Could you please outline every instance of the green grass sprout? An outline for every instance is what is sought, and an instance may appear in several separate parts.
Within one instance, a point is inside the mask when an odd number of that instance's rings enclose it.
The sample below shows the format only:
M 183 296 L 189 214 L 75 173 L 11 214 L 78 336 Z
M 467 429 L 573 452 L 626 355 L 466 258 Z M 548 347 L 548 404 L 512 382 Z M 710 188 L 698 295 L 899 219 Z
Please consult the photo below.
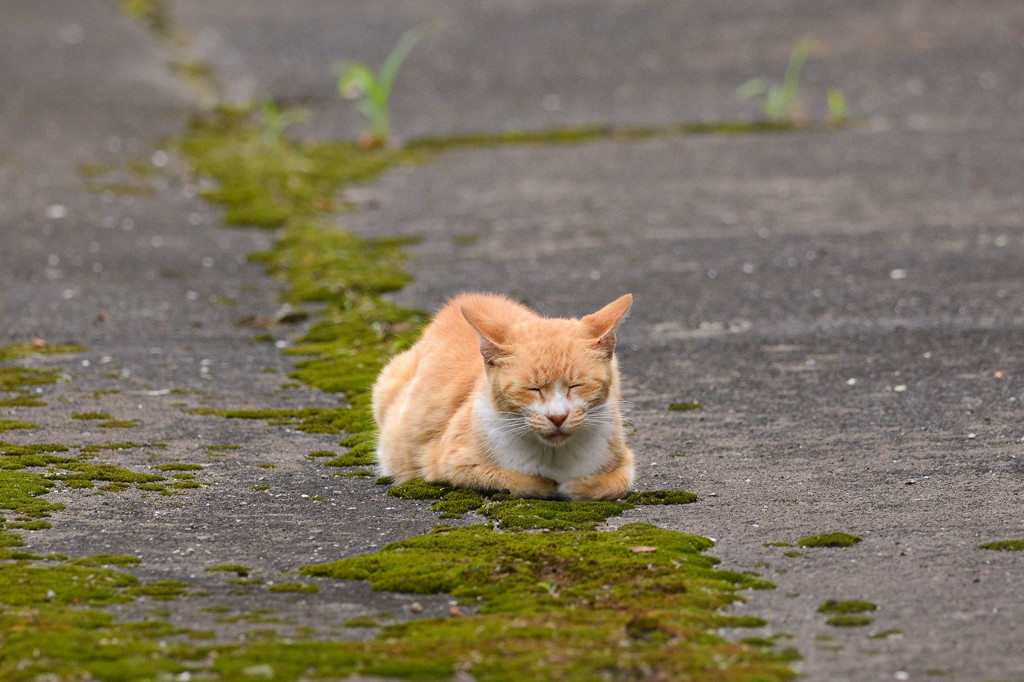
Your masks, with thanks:
M 751 79 L 740 85 L 736 92 L 737 96 L 744 100 L 764 96 L 762 112 L 772 121 L 785 121 L 799 127 L 806 123 L 807 115 L 799 94 L 801 73 L 806 60 L 819 45 L 818 41 L 810 37 L 804 37 L 795 45 L 790 54 L 786 69 L 781 83 L 760 77 Z M 846 99 L 838 89 L 832 88 L 827 95 L 827 102 L 829 114 L 829 122 L 834 125 L 844 123 L 847 117 Z
M 370 148 L 387 144 L 390 137 L 389 103 L 393 84 L 402 63 L 417 43 L 436 30 L 433 24 L 415 27 L 405 32 L 387 57 L 378 74 L 375 75 L 369 67 L 362 63 L 354 61 L 345 62 L 344 69 L 338 81 L 338 92 L 341 97 L 348 100 L 358 100 L 360 110 L 367 119 L 371 129 L 360 138 L 360 145 Z

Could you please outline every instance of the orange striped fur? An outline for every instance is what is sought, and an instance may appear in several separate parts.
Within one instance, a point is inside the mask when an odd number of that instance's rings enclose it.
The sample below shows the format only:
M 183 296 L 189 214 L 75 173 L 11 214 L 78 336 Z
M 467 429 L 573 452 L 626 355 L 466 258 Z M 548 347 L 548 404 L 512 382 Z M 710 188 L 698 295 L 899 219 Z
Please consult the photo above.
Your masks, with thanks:
M 631 306 L 631 295 L 623 296 L 597 312 L 579 319 L 545 318 L 503 296 L 469 293 L 452 298 L 438 313 L 415 345 L 392 359 L 379 376 L 373 390 L 373 408 L 378 427 L 378 469 L 400 482 L 416 478 L 482 490 L 508 490 L 517 496 L 587 500 L 621 498 L 630 491 L 634 476 L 633 456 L 624 441 L 619 404 L 619 379 L 615 356 L 615 328 Z

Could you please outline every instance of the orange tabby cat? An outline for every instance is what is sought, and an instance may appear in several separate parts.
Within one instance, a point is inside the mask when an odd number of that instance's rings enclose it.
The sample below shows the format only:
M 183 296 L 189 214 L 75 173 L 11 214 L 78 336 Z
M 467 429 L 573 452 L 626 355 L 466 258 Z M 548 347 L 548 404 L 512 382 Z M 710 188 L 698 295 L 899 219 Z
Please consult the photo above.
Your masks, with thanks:
M 619 404 L 619 381 L 615 356 L 615 329 L 633 300 L 630 294 L 581 319 L 543 318 L 527 308 L 499 295 L 462 294 L 446 303 L 414 346 L 390 360 L 373 387 L 373 412 L 379 428 L 377 458 L 380 471 L 400 482 L 416 478 L 482 490 L 508 490 L 517 496 L 584 500 L 621 498 L 629 492 L 634 478 L 633 456 L 624 441 Z

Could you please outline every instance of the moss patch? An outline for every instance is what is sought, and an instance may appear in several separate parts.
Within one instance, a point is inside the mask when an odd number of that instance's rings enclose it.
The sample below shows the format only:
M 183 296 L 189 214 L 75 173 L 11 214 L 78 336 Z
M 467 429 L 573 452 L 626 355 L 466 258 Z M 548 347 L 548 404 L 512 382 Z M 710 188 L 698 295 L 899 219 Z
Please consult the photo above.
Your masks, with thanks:
M 319 592 L 320 586 L 315 583 L 301 582 L 291 582 L 279 583 L 268 586 L 267 591 L 281 593 L 314 593 Z
M 842 532 L 833 532 L 808 536 L 803 538 L 798 541 L 798 546 L 807 548 L 814 547 L 849 547 L 861 542 L 862 538 L 857 536 Z
M 70 563 L 80 566 L 92 566 L 96 567 L 107 566 L 133 566 L 141 563 L 141 559 L 133 555 L 107 554 L 100 554 L 72 559 Z
M 109 413 L 96 411 L 94 412 L 87 412 L 75 413 L 71 415 L 71 419 L 86 420 L 108 420 L 112 418 Z
M 73 344 L 49 344 L 41 340 L 30 342 L 0 346 L 0 362 L 23 358 L 35 355 L 69 354 L 83 352 L 86 348 Z
M 123 420 L 111 419 L 109 420 L 96 422 L 98 427 L 105 428 L 132 428 L 136 426 L 140 423 L 138 420 Z
M 25 386 L 49 384 L 57 382 L 58 372 L 55 368 L 37 369 L 21 367 L 13 367 L 5 366 L 0 368 L 0 391 L 13 391 Z
M 171 463 L 163 464 L 157 466 L 156 469 L 166 472 L 177 471 L 198 471 L 203 469 L 202 465 L 178 462 Z
M 839 614 L 848 614 L 868 612 L 877 610 L 879 606 L 870 602 L 859 600 L 834 600 L 830 599 L 822 603 L 817 609 L 818 613 Z
M 12 430 L 18 430 L 38 428 L 38 425 L 32 422 L 22 420 L 4 419 L 0 419 L 0 432 Z
M 10 470 L 21 469 L 29 467 L 39 467 L 70 462 L 72 458 L 56 455 L 55 452 L 65 452 L 69 449 L 64 445 L 48 443 L 23 445 L 16 445 L 0 441 L 0 469 Z
M 498 523 L 500 528 L 510 530 L 544 529 L 549 530 L 574 530 L 591 529 L 613 516 L 617 516 L 637 505 L 685 504 L 698 500 L 696 495 L 682 490 L 637 492 L 620 501 L 566 501 L 519 499 L 505 493 L 482 493 L 424 481 L 419 478 L 389 488 L 387 495 L 401 499 L 436 500 L 431 509 L 441 513 L 442 518 L 458 518 L 470 511 L 478 511 L 484 516 Z
M 234 573 L 240 577 L 245 577 L 249 575 L 250 569 L 244 565 L 234 564 L 221 564 L 210 566 L 204 569 L 205 572 L 230 572 Z
M 394 641 L 406 652 L 392 652 L 399 660 L 428 646 L 434 664 L 444 662 L 446 673 L 464 665 L 476 679 L 546 678 L 627 679 L 641 666 L 652 676 L 679 679 L 710 674 L 722 654 L 729 652 L 731 678 L 789 679 L 793 673 L 781 662 L 789 657 L 758 644 L 727 643 L 712 632 L 713 628 L 749 624 L 748 619 L 731 617 L 715 610 L 737 599 L 737 590 L 753 586 L 756 580 L 749 575 L 713 569 L 717 560 L 701 553 L 712 545 L 706 538 L 631 523 L 613 532 L 503 533 L 482 524 L 460 528 L 440 527 L 432 533 L 385 546 L 380 552 L 300 569 L 305 575 L 370 580 L 372 589 L 421 593 L 445 592 L 478 609 L 477 615 L 386 626 L 375 643 Z M 635 552 L 636 546 L 657 547 L 657 552 Z
M 978 548 L 980 549 L 1000 551 L 1024 551 L 1024 539 L 1008 539 L 1004 540 L 994 541 L 979 545 Z
M 145 596 L 155 600 L 168 601 L 173 600 L 185 594 L 190 586 L 189 584 L 181 581 L 170 579 L 163 579 L 133 587 L 128 590 L 129 593 L 136 596 Z

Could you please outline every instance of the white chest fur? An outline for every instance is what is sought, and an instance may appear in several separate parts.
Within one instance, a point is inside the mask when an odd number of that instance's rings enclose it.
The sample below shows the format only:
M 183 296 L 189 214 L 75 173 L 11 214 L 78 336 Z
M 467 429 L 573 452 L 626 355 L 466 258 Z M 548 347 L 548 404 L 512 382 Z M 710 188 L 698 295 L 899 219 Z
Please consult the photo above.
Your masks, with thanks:
M 564 443 L 559 446 L 552 446 L 542 442 L 535 432 L 517 415 L 505 415 L 496 412 L 488 399 L 482 394 L 477 396 L 475 407 L 490 455 L 496 465 L 523 473 L 548 478 L 560 483 L 572 479 L 591 475 L 599 471 L 610 456 L 609 444 L 613 431 L 608 407 L 592 409 L 586 423 L 582 426 Z

